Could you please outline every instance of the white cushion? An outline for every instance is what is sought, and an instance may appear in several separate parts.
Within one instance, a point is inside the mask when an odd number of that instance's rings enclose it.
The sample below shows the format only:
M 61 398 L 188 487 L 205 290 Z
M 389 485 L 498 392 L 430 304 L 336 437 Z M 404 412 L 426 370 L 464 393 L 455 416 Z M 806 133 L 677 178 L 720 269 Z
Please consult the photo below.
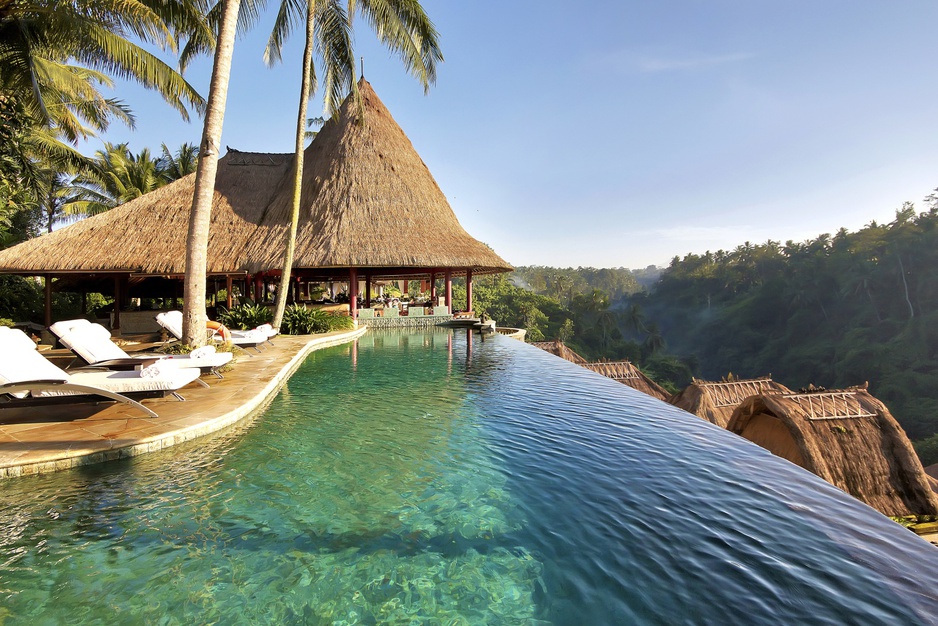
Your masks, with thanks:
M 25 382 L 37 380 L 68 380 L 68 375 L 41 355 L 36 348 L 36 344 L 21 330 L 0 326 L 0 384 L 15 382 Z
M 75 327 L 60 336 L 60 341 L 86 361 L 91 364 L 111 359 L 128 358 L 128 354 L 112 341 L 110 331 L 98 324 L 89 324 Z
M 156 317 L 157 322 L 178 339 L 181 339 L 183 334 L 183 319 L 181 311 L 169 311 L 158 314 Z

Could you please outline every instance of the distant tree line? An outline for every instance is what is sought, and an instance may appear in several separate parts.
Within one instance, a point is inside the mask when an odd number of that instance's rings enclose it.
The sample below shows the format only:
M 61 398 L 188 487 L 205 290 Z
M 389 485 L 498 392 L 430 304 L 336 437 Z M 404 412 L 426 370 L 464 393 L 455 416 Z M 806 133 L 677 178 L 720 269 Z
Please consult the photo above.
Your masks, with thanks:
M 650 267 L 645 270 L 579 268 L 519 267 L 510 280 L 497 278 L 477 289 L 479 305 L 501 324 L 528 328 L 528 340 L 561 339 L 590 359 L 630 359 L 665 387 L 675 391 L 688 383 L 692 375 L 713 380 L 732 374 L 741 378 L 769 374 L 792 389 L 814 384 L 832 389 L 869 382 L 871 392 L 887 404 L 913 440 L 925 464 L 938 463 L 938 197 L 929 196 L 923 213 L 907 202 L 887 225 L 873 222 L 854 233 L 845 229 L 802 242 L 745 243 L 732 250 L 676 257 L 657 277 Z

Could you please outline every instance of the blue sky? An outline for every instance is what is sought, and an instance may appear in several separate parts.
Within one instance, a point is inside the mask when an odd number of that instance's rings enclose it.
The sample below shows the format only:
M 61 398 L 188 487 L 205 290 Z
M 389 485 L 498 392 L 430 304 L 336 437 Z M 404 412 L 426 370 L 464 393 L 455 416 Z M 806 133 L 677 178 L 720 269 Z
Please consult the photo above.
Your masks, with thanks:
M 364 57 L 365 75 L 428 165 L 464 227 L 515 265 L 630 267 L 667 264 L 673 256 L 735 247 L 746 241 L 803 240 L 844 227 L 854 231 L 873 220 L 888 223 L 905 200 L 924 210 L 922 199 L 938 186 L 938 37 L 938 1 L 861 2 L 842 0 L 689 0 L 601 1 L 578 5 L 554 0 L 472 1 L 426 0 L 423 4 L 439 30 L 445 60 L 429 96 L 378 43 L 362 19 L 356 25 L 356 52 Z M 241 150 L 290 152 L 298 93 L 299 41 L 290 41 L 282 64 L 268 70 L 261 58 L 271 18 L 237 44 L 222 143 Z M 122 83 L 115 92 L 139 117 L 135 132 L 114 126 L 102 139 L 129 142 L 132 150 L 199 141 L 202 122 L 185 123 L 156 96 Z M 210 61 L 197 62 L 186 78 L 207 95 Z M 310 106 L 311 116 L 322 109 L 317 97 Z M 101 147 L 95 140 L 85 150 Z

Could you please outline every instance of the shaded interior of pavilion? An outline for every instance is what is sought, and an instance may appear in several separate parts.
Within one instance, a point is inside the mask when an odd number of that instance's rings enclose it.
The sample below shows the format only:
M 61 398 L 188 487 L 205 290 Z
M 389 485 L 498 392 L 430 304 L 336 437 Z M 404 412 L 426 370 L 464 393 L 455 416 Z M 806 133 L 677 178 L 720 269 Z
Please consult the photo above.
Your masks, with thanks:
M 295 269 L 291 274 L 287 304 L 297 303 L 312 308 L 322 308 L 360 320 L 376 318 L 425 316 L 432 317 L 473 316 L 473 268 L 385 268 L 317 268 Z M 155 330 L 155 323 L 150 320 L 159 311 L 183 307 L 184 275 L 152 275 L 129 272 L 109 271 L 92 273 L 78 272 L 41 274 L 44 284 L 44 326 L 53 324 L 53 293 L 73 293 L 79 298 L 82 315 L 95 316 L 118 334 L 125 328 L 129 333 L 140 332 L 142 326 Z M 250 303 L 274 306 L 282 272 L 274 270 L 252 274 L 242 272 L 208 275 L 206 299 L 208 316 L 214 319 L 222 309 L 231 309 L 239 304 Z M 113 301 L 103 309 L 93 310 L 90 294 L 98 294 Z M 454 302 L 453 284 L 464 285 L 465 301 Z

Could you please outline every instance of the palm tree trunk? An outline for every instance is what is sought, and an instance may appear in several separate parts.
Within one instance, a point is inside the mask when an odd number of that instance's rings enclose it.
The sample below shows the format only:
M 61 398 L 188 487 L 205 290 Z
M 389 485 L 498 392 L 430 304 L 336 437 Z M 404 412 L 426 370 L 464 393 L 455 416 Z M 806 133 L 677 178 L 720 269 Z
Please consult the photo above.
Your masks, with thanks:
M 281 325 L 290 284 L 290 279 L 294 255 L 301 200 L 304 156 L 304 145 L 306 136 L 307 110 L 311 87 L 312 60 L 314 44 L 314 7 L 313 0 L 308 0 L 307 7 L 306 41 L 304 51 L 299 109 L 297 120 L 294 165 L 294 179 L 290 227 L 286 244 L 283 267 L 280 284 L 277 292 L 274 319 L 272 325 L 277 329 Z
M 205 325 L 207 320 L 205 306 L 208 237 L 218 158 L 236 30 L 240 0 L 222 0 L 224 4 L 215 53 L 206 114 L 200 147 L 193 199 L 190 215 L 186 254 L 183 323 L 183 342 L 192 347 L 202 346 L 206 340 Z

